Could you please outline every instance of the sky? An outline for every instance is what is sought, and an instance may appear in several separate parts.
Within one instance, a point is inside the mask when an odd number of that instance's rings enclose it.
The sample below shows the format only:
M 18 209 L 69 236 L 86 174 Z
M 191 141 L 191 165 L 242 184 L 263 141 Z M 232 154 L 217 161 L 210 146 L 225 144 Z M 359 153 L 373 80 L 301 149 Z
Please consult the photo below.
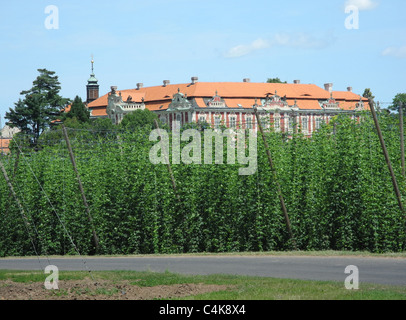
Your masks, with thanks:
M 283 1 L 265 0 L 153 0 L 143 1 L 117 0 L 113 1 L 69 0 L 16 0 L 3 2 L 0 11 L 0 115 L 3 126 L 5 113 L 20 97 L 20 92 L 31 88 L 40 68 L 55 71 L 61 84 L 60 95 L 72 99 L 77 95 L 86 100 L 86 84 L 91 72 L 91 56 L 94 55 L 94 71 L 100 86 L 100 95 L 107 93 L 113 85 L 121 89 L 135 88 L 137 83 L 152 86 L 161 85 L 164 79 L 173 83 L 188 83 L 193 75 L 203 82 L 239 82 L 248 77 L 253 82 L 265 82 L 269 78 L 279 78 L 290 83 L 296 80 L 324 87 L 324 83 L 333 83 L 333 90 L 344 91 L 350 86 L 356 94 L 362 94 L 368 87 L 385 108 L 397 93 L 406 93 L 406 0 L 287 0 Z

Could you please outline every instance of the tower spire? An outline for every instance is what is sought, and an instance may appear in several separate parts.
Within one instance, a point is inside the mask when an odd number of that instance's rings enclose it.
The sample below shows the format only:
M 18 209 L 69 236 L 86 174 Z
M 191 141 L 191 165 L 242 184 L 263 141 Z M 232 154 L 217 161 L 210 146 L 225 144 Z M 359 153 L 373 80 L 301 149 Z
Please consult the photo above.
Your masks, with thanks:
M 98 81 L 95 76 L 94 71 L 94 58 L 92 53 L 91 58 L 91 74 L 86 87 L 87 89 L 87 98 L 86 102 L 89 103 L 99 97 L 99 88 Z
M 92 53 L 91 58 L 91 69 L 93 75 L 94 73 L 94 57 Z

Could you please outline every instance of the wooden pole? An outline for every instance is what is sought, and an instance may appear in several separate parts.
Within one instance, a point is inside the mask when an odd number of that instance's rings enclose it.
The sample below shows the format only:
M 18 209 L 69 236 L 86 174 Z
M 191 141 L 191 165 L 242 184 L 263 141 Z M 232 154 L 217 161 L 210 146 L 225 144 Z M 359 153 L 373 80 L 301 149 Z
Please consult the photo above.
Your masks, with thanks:
M 172 186 L 176 196 L 180 202 L 180 197 L 177 191 L 176 181 L 175 180 L 171 167 L 169 159 L 169 156 L 166 154 L 164 154 L 165 159 L 167 163 L 167 166 L 170 177 L 171 178 Z M 160 128 L 157 120 L 155 118 L 154 122 L 156 127 L 158 131 L 159 136 L 160 134 Z
M 2 172 L 10 191 L 14 198 L 19 208 L 24 220 L 24 221 L 28 228 L 30 225 L 27 218 L 23 207 L 16 194 L 12 184 L 10 180 L 3 164 L 1 160 L 0 161 L 0 168 Z
M 377 132 L 380 142 L 385 159 L 391 176 L 393 186 L 397 199 L 400 210 L 404 213 L 404 208 L 403 206 L 400 192 L 394 172 L 391 163 L 385 144 L 379 124 L 375 110 L 374 105 L 373 99 L 369 99 L 369 103 L 371 111 L 377 131 Z
M 79 188 L 82 198 L 87 214 L 89 223 L 90 223 L 92 229 L 93 239 L 93 243 L 97 253 L 99 249 L 99 240 L 94 227 L 92 216 L 91 216 L 89 208 L 80 177 L 79 173 L 76 166 L 75 158 L 73 153 L 68 135 L 66 129 L 64 125 L 62 125 L 62 129 L 69 153 L 70 157 L 77 179 L 79 187 Z
M 270 167 L 273 177 L 273 179 L 277 188 L 277 191 L 280 202 L 281 207 L 284 215 L 287 228 L 295 250 L 297 250 L 296 242 L 292 231 L 290 221 L 284 200 L 280 185 L 278 181 L 276 172 L 271 155 L 269 146 L 267 142 L 265 134 L 262 127 L 256 107 L 254 107 L 254 111 L 257 121 L 258 127 L 262 136 Z
M 402 175 L 404 179 L 405 177 L 405 158 L 404 139 L 404 130 L 403 113 L 403 109 L 402 102 L 400 102 L 399 106 L 399 110 L 400 128 L 400 135 L 401 153 L 401 157 Z

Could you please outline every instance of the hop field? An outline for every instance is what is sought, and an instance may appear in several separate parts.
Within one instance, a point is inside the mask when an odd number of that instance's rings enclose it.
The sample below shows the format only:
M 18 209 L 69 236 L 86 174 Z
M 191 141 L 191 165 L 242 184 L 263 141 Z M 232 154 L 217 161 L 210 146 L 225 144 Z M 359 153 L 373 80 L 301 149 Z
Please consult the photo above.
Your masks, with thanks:
M 247 176 L 238 175 L 240 164 L 172 164 L 171 168 L 176 185 L 175 191 L 166 165 L 154 165 L 149 159 L 149 152 L 154 143 L 149 140 L 149 132 L 143 129 L 127 131 L 100 131 L 67 129 L 93 224 L 89 221 L 66 144 L 60 129 L 52 130 L 41 135 L 39 150 L 32 151 L 24 147 L 24 137 L 20 135 L 11 154 L 1 158 L 21 206 L 17 202 L 4 178 L 0 178 L 0 256 L 48 255 L 83 254 L 108 254 L 273 251 L 292 250 L 292 245 L 279 201 L 274 177 L 271 173 L 262 138 L 258 136 L 258 167 L 255 174 Z M 342 116 L 325 125 L 310 139 L 298 132 L 290 136 L 282 133 L 268 132 L 267 137 L 277 176 L 286 205 L 297 249 L 304 250 L 343 250 L 379 252 L 404 252 L 406 242 L 405 215 L 400 210 L 373 121 L 367 114 L 358 121 Z M 405 180 L 402 175 L 398 118 L 382 113 L 378 117 L 401 193 L 405 194 Z M 95 251 L 92 241 L 92 227 L 98 236 L 99 248 Z

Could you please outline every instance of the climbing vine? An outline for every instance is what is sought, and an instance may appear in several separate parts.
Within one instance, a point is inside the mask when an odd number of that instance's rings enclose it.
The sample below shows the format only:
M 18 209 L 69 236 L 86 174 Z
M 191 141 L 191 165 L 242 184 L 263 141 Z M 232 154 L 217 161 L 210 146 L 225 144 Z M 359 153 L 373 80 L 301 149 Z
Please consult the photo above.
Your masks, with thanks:
M 171 166 L 177 189 L 173 189 L 167 166 L 163 164 L 151 164 L 149 152 L 154 143 L 149 140 L 149 132 L 145 129 L 127 131 L 94 134 L 85 130 L 78 131 L 68 130 L 83 186 L 100 243 L 100 254 L 215 252 L 288 250 L 292 248 L 262 140 L 258 135 L 258 166 L 256 174 L 245 176 L 238 175 L 239 164 L 175 164 Z M 403 251 L 406 243 L 405 216 L 399 209 L 373 122 L 368 115 L 363 115 L 360 121 L 344 116 L 335 118 L 308 139 L 299 132 L 288 138 L 282 133 L 268 132 L 267 136 L 298 249 L 303 250 L 367 250 L 372 252 Z M 25 228 L 21 212 L 5 180 L 0 175 L 0 256 L 33 255 L 35 247 L 39 254 L 75 254 L 74 242 L 82 255 L 92 253 L 91 231 L 65 141 L 54 132 L 43 140 L 41 151 L 25 151 L 18 156 L 16 150 L 1 158 L 30 224 L 30 229 Z M 398 118 L 382 113 L 379 118 L 387 147 L 402 194 L 405 194 L 405 180 L 401 173 L 399 127 Z

